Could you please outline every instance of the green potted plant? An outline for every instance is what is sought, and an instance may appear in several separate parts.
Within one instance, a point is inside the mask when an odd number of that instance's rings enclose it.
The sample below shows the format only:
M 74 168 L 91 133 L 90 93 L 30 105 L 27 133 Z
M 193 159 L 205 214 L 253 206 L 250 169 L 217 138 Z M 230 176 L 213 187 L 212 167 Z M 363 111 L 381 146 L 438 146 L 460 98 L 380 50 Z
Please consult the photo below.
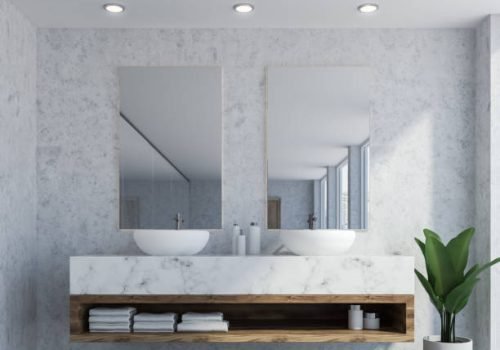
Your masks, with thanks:
M 468 228 L 459 234 L 445 245 L 438 234 L 428 229 L 424 229 L 425 243 L 418 239 L 415 239 L 425 258 L 427 278 L 415 268 L 417 277 L 428 294 L 441 319 L 441 335 L 424 337 L 424 350 L 473 350 L 472 340 L 464 337 L 456 337 L 455 332 L 455 316 L 465 308 L 482 272 L 500 261 L 500 257 L 484 264 L 477 264 L 473 266 L 466 272 L 468 262 L 470 242 L 475 232 L 474 228 Z

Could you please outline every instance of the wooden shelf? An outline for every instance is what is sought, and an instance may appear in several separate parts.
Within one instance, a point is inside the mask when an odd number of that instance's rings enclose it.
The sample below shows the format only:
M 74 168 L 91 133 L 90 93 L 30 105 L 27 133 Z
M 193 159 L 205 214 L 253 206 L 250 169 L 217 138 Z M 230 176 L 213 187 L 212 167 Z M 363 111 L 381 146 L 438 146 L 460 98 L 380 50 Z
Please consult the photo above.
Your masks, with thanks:
M 292 342 L 342 342 L 346 343 L 355 342 L 409 342 L 413 341 L 413 337 L 393 330 L 380 330 L 376 331 L 364 330 L 360 331 L 342 330 L 314 330 L 306 329 L 304 330 L 236 330 L 225 333 L 173 333 L 169 334 L 161 333 L 138 333 L 122 334 L 94 333 L 72 334 L 71 341 L 76 342 L 190 342 L 200 342 L 217 343 L 230 342 L 234 343 L 255 342 L 269 343 Z
M 412 342 L 414 338 L 413 307 L 414 299 L 413 295 L 215 295 L 142 295 L 138 296 L 110 295 L 79 295 L 70 297 L 70 326 L 72 342 L 232 342 L 349 342 Z M 119 306 L 128 305 L 136 307 L 140 312 L 176 312 L 180 314 L 187 311 L 204 312 L 221 311 L 230 323 L 230 331 L 226 333 L 135 333 L 117 334 L 88 332 L 88 309 L 98 306 Z M 361 304 L 364 310 L 381 314 L 382 329 L 377 331 L 369 330 L 355 331 L 347 329 L 347 312 L 349 304 Z

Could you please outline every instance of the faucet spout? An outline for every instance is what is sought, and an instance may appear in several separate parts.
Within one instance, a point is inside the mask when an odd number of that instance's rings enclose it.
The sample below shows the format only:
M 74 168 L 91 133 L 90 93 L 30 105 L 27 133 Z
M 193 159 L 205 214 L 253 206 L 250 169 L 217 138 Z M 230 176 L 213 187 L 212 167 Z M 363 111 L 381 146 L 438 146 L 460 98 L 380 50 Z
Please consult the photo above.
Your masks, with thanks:
M 177 213 L 175 218 L 174 219 L 175 223 L 176 221 L 176 229 L 179 230 L 181 229 L 182 223 L 184 223 L 184 219 L 182 217 L 181 213 Z
M 315 228 L 315 222 L 317 221 L 317 217 L 313 214 L 309 214 L 309 216 L 307 222 L 309 226 L 309 229 L 312 230 Z

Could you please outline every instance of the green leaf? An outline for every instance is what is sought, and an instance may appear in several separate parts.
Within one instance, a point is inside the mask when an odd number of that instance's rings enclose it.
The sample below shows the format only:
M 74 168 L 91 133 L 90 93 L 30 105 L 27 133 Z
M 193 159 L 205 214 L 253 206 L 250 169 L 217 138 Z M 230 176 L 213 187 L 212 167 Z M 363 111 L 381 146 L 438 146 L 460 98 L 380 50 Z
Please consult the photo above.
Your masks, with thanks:
M 455 314 L 459 313 L 467 304 L 470 297 L 476 285 L 479 280 L 477 277 L 473 279 L 469 279 L 460 284 L 451 291 L 447 296 L 444 304 L 446 311 Z
M 415 240 L 420 249 L 421 249 L 422 253 L 424 256 L 425 258 L 425 243 L 424 243 L 420 240 L 417 238 L 415 238 Z
M 431 301 L 438 311 L 439 312 L 441 312 L 443 308 L 443 304 L 439 298 L 434 291 L 429 281 L 416 269 L 414 271 L 420 282 L 428 294 L 431 300 Z
M 500 262 L 500 257 L 495 259 L 490 262 L 485 264 L 478 268 L 477 267 L 474 271 L 470 271 L 476 267 L 474 266 L 467 274 L 467 280 L 476 278 L 477 276 L 485 270 Z
M 460 273 L 462 277 L 468 262 L 470 242 L 473 235 L 475 231 L 474 228 L 468 228 L 462 232 L 450 241 L 446 247 L 448 255 L 452 262 L 455 272 Z
M 430 269 L 428 264 L 426 260 L 426 269 L 429 283 L 432 285 L 434 285 L 435 280 Z M 425 243 L 424 243 L 420 240 L 417 238 L 414 239 L 421 250 L 424 257 L 425 259 Z
M 456 273 L 451 260 L 448 255 L 446 248 L 441 241 L 436 238 L 431 234 L 426 234 L 426 239 L 425 250 L 426 262 L 428 263 L 430 271 L 435 280 L 433 288 L 437 296 L 444 298 L 452 289 L 462 281 L 463 276 Z
M 464 278 L 465 279 L 469 278 L 472 273 L 476 273 L 474 272 L 478 270 L 476 269 L 479 269 L 480 265 L 479 264 L 475 264 L 475 265 L 471 267 L 465 275 Z
M 441 242 L 442 241 L 440 236 L 436 233 L 429 229 L 424 229 L 423 231 L 426 238 L 427 239 L 429 238 L 427 237 L 432 237 L 436 239 Z

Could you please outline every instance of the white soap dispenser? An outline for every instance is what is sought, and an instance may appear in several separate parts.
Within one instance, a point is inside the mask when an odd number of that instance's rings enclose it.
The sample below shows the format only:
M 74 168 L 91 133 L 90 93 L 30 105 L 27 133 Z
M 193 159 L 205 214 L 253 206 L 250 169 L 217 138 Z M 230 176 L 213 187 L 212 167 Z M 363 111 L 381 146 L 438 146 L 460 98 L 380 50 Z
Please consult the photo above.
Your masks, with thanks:
M 240 227 L 236 222 L 233 226 L 232 233 L 232 252 L 230 252 L 234 255 L 237 255 L 238 253 L 238 243 L 240 232 L 241 231 Z
M 360 305 L 351 305 L 349 310 L 348 313 L 348 328 L 352 330 L 362 330 L 363 328 L 363 312 Z
M 257 223 L 253 222 L 252 222 L 250 227 L 249 236 L 249 254 L 252 255 L 260 255 L 261 251 L 261 232 L 260 228 Z
M 237 252 L 239 256 L 245 256 L 246 254 L 246 237 L 243 232 L 243 230 L 240 230 L 240 234 L 238 237 L 238 252 Z

